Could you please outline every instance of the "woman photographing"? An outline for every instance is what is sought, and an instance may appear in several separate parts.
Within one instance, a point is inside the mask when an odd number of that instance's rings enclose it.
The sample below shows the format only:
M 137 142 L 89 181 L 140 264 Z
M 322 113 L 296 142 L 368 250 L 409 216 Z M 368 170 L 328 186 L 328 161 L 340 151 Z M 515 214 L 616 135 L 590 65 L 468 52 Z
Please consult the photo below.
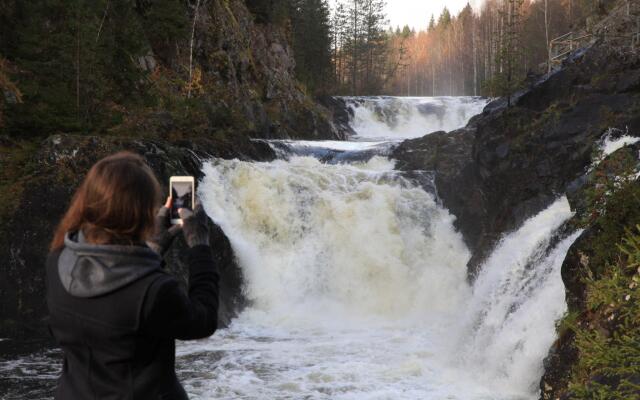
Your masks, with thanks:
M 179 209 L 183 224 L 171 226 L 169 218 L 170 199 L 159 210 L 160 186 L 154 174 L 141 157 L 132 153 L 124 152 L 104 158 L 94 165 L 75 194 L 68 210 L 57 228 L 47 261 L 47 299 L 52 334 L 64 352 L 64 364 L 55 394 L 56 399 L 188 399 L 175 373 L 175 339 L 186 340 L 204 338 L 213 334 L 217 326 L 219 276 L 209 244 L 208 218 L 199 204 L 192 213 L 189 209 Z M 188 293 L 183 290 L 176 279 L 162 269 L 162 256 L 181 231 L 188 246 L 186 257 L 189 269 Z

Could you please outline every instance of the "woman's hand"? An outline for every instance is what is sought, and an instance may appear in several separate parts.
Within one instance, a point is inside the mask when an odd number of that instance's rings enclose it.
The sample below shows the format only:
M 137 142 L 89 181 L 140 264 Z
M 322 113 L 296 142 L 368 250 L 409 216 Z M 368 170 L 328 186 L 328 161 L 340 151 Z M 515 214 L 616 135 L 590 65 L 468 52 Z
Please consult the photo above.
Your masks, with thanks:
M 176 236 L 182 229 L 181 225 L 172 225 L 170 219 L 169 211 L 172 203 L 172 198 L 168 197 L 165 205 L 158 210 L 155 219 L 155 223 L 154 232 L 151 238 L 147 242 L 148 246 L 162 256 L 168 249 Z
M 178 211 L 183 223 L 182 224 L 183 233 L 188 246 L 193 247 L 200 245 L 209 245 L 209 235 L 208 218 L 201 204 L 198 201 L 193 212 L 189 209 L 181 208 Z

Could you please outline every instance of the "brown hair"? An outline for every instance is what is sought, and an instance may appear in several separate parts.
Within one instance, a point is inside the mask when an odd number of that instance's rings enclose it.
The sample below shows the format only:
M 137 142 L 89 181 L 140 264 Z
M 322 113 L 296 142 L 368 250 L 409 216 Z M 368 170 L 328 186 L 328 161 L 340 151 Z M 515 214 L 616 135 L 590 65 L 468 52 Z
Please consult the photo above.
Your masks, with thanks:
M 141 156 L 128 152 L 120 152 L 100 160 L 91 168 L 73 197 L 70 207 L 59 224 L 50 247 L 52 251 L 63 247 L 66 233 L 82 230 L 88 242 L 96 244 L 132 244 L 144 241 L 151 235 L 154 227 L 154 216 L 160 200 L 160 186 L 154 174 Z

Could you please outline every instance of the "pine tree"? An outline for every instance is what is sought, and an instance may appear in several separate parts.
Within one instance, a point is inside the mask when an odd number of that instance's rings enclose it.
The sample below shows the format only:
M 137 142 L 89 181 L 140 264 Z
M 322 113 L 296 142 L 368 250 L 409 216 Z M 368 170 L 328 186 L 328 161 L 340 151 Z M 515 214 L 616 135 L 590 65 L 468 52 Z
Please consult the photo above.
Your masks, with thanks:
M 512 96 L 519 86 L 518 71 L 518 62 L 521 56 L 521 50 L 520 19 L 523 0 L 505 0 L 502 17 L 504 21 L 503 36 L 499 53 L 498 52 L 499 61 L 503 66 L 502 72 L 497 82 L 498 86 L 499 94 L 507 97 L 507 103 L 509 107 L 511 106 Z
M 364 0 L 364 13 L 363 24 L 364 38 L 363 42 L 364 64 L 364 77 L 362 85 L 365 93 L 370 94 L 378 90 L 379 83 L 376 79 L 380 76 L 373 70 L 384 64 L 386 55 L 386 36 L 384 28 L 386 21 L 384 10 L 386 3 L 384 0 Z
M 446 28 L 451 22 L 451 16 L 450 12 L 446 6 L 445 6 L 440 16 L 438 21 L 438 25 L 443 28 Z
M 56 132 L 84 132 L 100 130 L 122 117 L 125 107 L 147 104 L 155 100 L 147 94 L 148 83 L 144 76 L 148 73 L 140 66 L 139 59 L 151 51 L 149 43 L 153 46 L 181 30 L 180 18 L 186 21 L 183 3 L 170 0 L 141 1 L 89 0 L 33 0 L 11 2 L 11 8 L 0 7 L 0 50 L 8 60 L 15 64 L 24 102 L 7 107 L 5 132 L 13 135 L 28 132 L 40 135 Z M 176 48 L 175 43 L 170 43 L 167 48 Z
M 363 34 L 363 18 L 364 0 L 349 0 L 347 5 L 348 29 L 347 39 L 345 43 L 345 49 L 350 55 L 349 63 L 350 79 L 351 94 L 356 95 L 359 93 L 359 75 L 360 77 L 359 65 L 362 52 Z
M 346 37 L 348 33 L 347 28 L 347 14 L 343 3 L 338 3 L 334 11 L 331 19 L 332 51 L 332 59 L 334 67 L 334 79 L 337 87 L 336 90 L 340 91 L 344 81 L 344 61 L 345 57 L 342 49 L 346 41 Z
M 330 87 L 329 80 L 331 73 L 331 50 L 332 45 L 330 35 L 331 28 L 329 7 L 326 0 L 293 0 L 292 5 L 293 45 L 296 64 L 296 77 L 313 92 L 327 91 Z

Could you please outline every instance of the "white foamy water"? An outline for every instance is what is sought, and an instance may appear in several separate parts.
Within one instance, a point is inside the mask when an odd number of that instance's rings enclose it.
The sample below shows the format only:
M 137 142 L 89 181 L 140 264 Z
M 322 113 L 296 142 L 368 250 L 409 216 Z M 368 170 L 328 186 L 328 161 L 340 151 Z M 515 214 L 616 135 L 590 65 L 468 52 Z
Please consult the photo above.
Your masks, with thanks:
M 310 157 L 295 157 L 289 160 L 263 164 L 217 160 L 206 166 L 200 193 L 207 212 L 226 231 L 238 256 L 246 281 L 245 293 L 251 305 L 226 329 L 207 341 L 179 345 L 179 359 L 184 363 L 181 372 L 191 397 L 199 399 L 465 399 L 533 399 L 538 394 L 534 384 L 540 379 L 542 361 L 555 335 L 554 321 L 564 313 L 564 290 L 559 274 L 561 263 L 575 235 L 550 245 L 555 230 L 572 215 L 564 198 L 524 224 L 521 229 L 505 237 L 486 264 L 473 288 L 466 281 L 466 263 L 470 256 L 459 234 L 453 229 L 453 217 L 426 192 L 399 177 L 388 160 L 379 158 L 353 165 L 325 165 Z
M 627 134 L 623 134 L 620 130 L 611 128 L 607 131 L 601 141 L 600 149 L 603 157 L 605 157 L 626 146 L 634 144 L 640 141 L 640 137 L 634 137 Z
M 460 301 L 465 289 L 465 265 L 469 256 L 460 236 L 452 228 L 452 218 L 447 211 L 437 206 L 431 195 L 403 181 L 392 169 L 393 163 L 377 156 L 366 163 L 338 166 L 323 164 L 311 157 L 297 157 L 289 161 L 276 161 L 272 163 L 251 163 L 235 161 L 218 161 L 203 168 L 206 176 L 202 186 L 201 197 L 207 211 L 220 225 L 233 243 L 247 280 L 246 295 L 256 308 L 283 322 L 290 321 L 297 325 L 312 312 L 331 311 L 355 316 L 364 315 L 403 317 L 413 312 L 423 313 L 425 309 L 450 311 Z M 442 286 L 452 294 L 446 299 L 434 294 Z M 307 323 L 333 322 L 312 318 Z
M 380 140 L 378 139 L 397 140 L 420 137 L 438 131 L 449 131 L 464 127 L 472 116 L 480 114 L 488 103 L 488 99 L 476 97 L 344 97 L 345 101 L 353 112 L 353 117 L 350 124 L 357 134 L 357 139 Z
M 359 151 L 376 149 L 388 145 L 388 141 L 333 141 L 329 140 L 317 141 L 293 140 L 271 140 L 268 142 L 273 144 L 280 143 L 295 148 L 323 148 L 331 150 L 344 151 Z
M 540 377 L 543 372 L 543 357 L 555 339 L 555 323 L 566 311 L 565 294 L 561 276 L 561 266 L 569 248 L 581 232 L 576 232 L 562 239 L 554 237 L 554 232 L 573 215 L 567 199 L 563 197 L 539 214 L 525 222 L 520 229 L 503 238 L 483 266 L 474 284 L 472 297 L 462 319 L 467 326 L 459 331 L 464 344 L 460 358 L 464 365 L 473 365 L 479 376 L 497 390 L 537 393 Z M 551 243 L 553 238 L 558 239 L 558 243 Z

